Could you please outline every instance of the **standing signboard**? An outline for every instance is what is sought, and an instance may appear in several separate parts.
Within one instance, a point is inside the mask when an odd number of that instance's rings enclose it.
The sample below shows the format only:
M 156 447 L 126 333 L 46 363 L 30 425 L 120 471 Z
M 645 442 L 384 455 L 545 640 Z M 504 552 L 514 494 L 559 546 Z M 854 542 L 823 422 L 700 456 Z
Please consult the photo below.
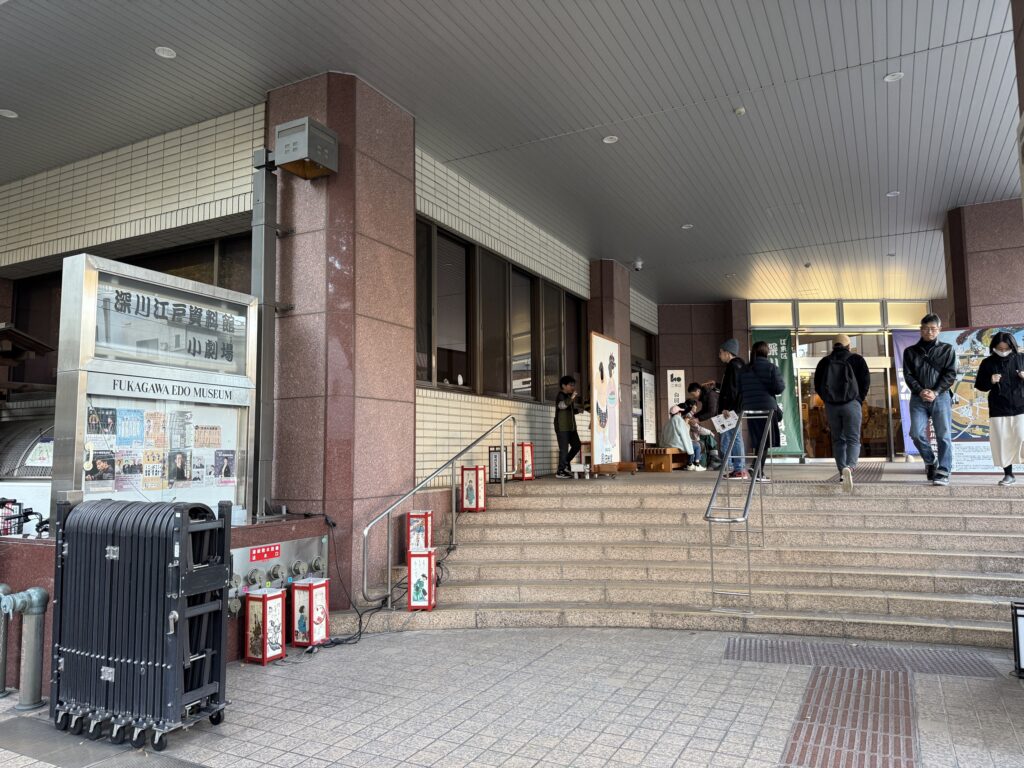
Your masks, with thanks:
M 82 491 L 84 500 L 103 498 L 146 501 L 188 500 L 217 508 L 218 501 L 231 500 L 234 522 L 248 522 L 254 413 L 256 300 L 251 296 L 84 254 L 64 260 L 53 469 L 54 499 L 59 492 Z
M 778 456 L 801 456 L 803 452 L 803 440 L 799 405 L 793 358 L 792 333 L 790 329 L 757 329 L 752 332 L 752 344 L 764 340 L 769 346 L 769 360 L 779 368 L 786 388 L 778 398 L 783 414 L 783 419 L 779 426 L 780 432 L 780 447 L 770 449 L 770 454 Z
M 591 332 L 590 379 L 590 389 L 592 406 L 591 419 L 592 463 L 596 466 L 618 465 L 621 460 L 619 414 L 619 379 L 620 349 L 618 343 L 596 332 Z
M 657 430 L 657 406 L 654 374 L 643 370 L 642 377 L 643 436 L 644 441 L 649 444 L 657 444 L 658 439 Z
M 952 405 L 954 472 L 979 473 L 1001 473 L 1003 469 L 993 466 L 989 439 L 988 395 L 974 389 L 978 368 L 982 360 L 989 355 L 989 344 L 994 333 L 1004 331 L 1013 335 L 1019 347 L 1024 343 L 1024 326 L 993 327 L 943 330 L 939 335 L 939 341 L 951 344 L 957 356 L 958 376 L 952 391 L 953 401 Z M 896 330 L 892 332 L 899 393 L 899 402 L 905 450 L 909 454 L 917 456 L 918 452 L 910 437 L 910 391 L 903 376 L 903 353 L 921 338 L 917 330 Z
M 681 369 L 669 369 L 667 372 L 667 400 L 669 407 L 682 403 L 686 400 L 685 370 Z

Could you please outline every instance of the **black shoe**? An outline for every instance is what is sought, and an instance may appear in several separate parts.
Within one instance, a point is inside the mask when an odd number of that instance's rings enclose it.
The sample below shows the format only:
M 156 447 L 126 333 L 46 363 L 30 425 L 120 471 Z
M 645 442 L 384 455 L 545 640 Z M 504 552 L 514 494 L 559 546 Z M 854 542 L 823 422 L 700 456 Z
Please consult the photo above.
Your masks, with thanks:
M 567 471 L 562 470 L 555 473 L 555 477 L 558 479 L 572 479 L 573 477 L 572 473 Z
M 927 464 L 926 469 L 927 481 L 934 481 L 936 478 L 936 472 L 937 468 L 935 464 Z

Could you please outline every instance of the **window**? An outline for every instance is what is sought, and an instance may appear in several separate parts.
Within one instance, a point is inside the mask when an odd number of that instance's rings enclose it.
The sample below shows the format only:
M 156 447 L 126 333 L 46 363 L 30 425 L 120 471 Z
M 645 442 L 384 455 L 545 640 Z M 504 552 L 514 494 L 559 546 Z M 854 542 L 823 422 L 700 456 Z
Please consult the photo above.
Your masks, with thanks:
M 440 232 L 437 235 L 436 281 L 437 383 L 467 387 L 471 384 L 469 365 L 469 303 L 469 261 L 468 246 Z
M 584 302 L 576 297 L 566 293 L 564 297 L 565 309 L 565 348 L 564 373 L 573 376 L 577 381 L 577 389 L 581 394 L 580 401 L 587 385 L 583 372 L 585 368 L 584 351 L 587 347 L 585 340 L 587 324 L 584 315 Z
M 882 317 L 881 304 L 877 302 L 853 302 L 845 301 L 843 305 L 843 326 L 861 326 L 882 327 Z
M 513 268 L 510 283 L 510 322 L 512 394 L 521 397 L 531 397 L 533 393 L 534 370 L 533 357 L 533 279 L 525 273 Z
M 654 337 L 645 331 L 635 326 L 631 326 L 630 331 L 631 356 L 634 360 L 647 362 L 653 364 L 655 360 L 654 343 Z
M 432 228 L 425 222 L 417 220 L 416 229 L 416 375 L 418 380 L 431 382 L 433 378 L 432 351 L 433 347 L 433 323 L 432 319 L 433 307 L 433 275 L 431 253 Z
M 750 322 L 752 327 L 768 327 L 789 328 L 793 326 L 793 310 L 791 302 L 750 302 Z
M 559 380 L 563 374 L 562 345 L 563 332 L 562 313 L 562 291 L 555 285 L 545 282 L 543 288 L 544 335 L 543 343 L 544 355 L 544 400 L 554 401 L 559 391 Z
M 833 302 L 798 302 L 799 326 L 838 326 L 837 305 Z
M 481 350 L 483 389 L 486 393 L 508 395 L 508 369 L 508 264 L 498 256 L 485 250 L 480 252 L 480 272 Z
M 908 327 L 915 328 L 919 327 L 921 319 L 930 311 L 928 301 L 889 301 L 887 305 L 887 321 L 889 327 Z

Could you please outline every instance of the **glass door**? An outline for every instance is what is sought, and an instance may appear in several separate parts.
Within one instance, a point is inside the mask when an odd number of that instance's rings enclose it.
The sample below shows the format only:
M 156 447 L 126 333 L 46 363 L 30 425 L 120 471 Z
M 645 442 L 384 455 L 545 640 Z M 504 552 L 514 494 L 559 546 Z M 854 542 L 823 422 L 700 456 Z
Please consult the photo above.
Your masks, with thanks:
M 871 381 L 868 396 L 863 405 L 863 416 L 861 438 L 861 458 L 878 458 L 892 460 L 895 453 L 902 449 L 902 434 L 898 410 L 893 408 L 894 398 L 890 388 L 889 370 L 870 370 Z M 813 371 L 805 369 L 799 372 L 805 448 L 807 459 L 825 459 L 834 458 L 830 432 L 823 399 L 814 391 Z

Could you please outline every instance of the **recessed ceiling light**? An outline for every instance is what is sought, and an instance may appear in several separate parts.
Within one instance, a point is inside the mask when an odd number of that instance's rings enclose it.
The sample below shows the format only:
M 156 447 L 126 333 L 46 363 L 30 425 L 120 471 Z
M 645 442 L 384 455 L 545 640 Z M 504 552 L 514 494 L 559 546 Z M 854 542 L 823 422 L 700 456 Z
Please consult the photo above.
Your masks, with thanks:
M 174 50 L 168 47 L 164 46 L 160 46 L 155 48 L 155 52 L 159 57 L 167 59 L 172 59 L 176 58 L 177 54 Z
M 680 229 L 685 230 L 691 230 L 694 226 L 693 224 L 689 223 L 681 225 Z
M 734 278 L 738 275 L 735 273 L 727 273 L 723 276 L 727 279 L 732 278 Z
M 608 144 L 613 144 L 619 141 L 619 137 L 615 135 L 609 135 L 602 139 L 603 143 Z
M 897 255 L 893 252 L 891 252 L 886 255 L 890 258 L 895 258 L 896 256 Z
M 904 76 L 904 72 L 900 71 L 895 71 L 887 74 L 883 77 L 883 81 L 887 83 L 894 83 L 900 81 Z
M 18 113 L 12 110 L 6 109 L 0 109 L 0 117 L 8 118 L 13 119 L 19 117 Z
M 900 192 L 899 190 L 892 190 L 886 193 L 886 198 L 895 198 L 899 197 L 901 193 Z
M 746 113 L 746 108 L 743 106 L 739 106 L 734 109 L 734 114 L 738 117 L 743 117 Z

